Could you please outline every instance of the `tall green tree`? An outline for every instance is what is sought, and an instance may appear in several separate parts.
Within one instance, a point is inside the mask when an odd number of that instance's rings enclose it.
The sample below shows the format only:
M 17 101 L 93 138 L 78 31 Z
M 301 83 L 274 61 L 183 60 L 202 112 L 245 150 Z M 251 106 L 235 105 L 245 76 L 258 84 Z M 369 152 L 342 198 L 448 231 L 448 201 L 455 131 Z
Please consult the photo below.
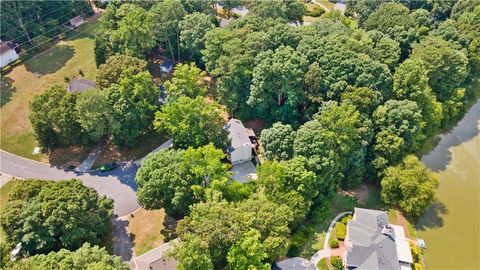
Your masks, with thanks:
M 381 181 L 382 190 L 381 195 L 382 200 L 386 203 L 400 208 L 405 213 L 409 216 L 416 217 L 422 214 L 427 207 L 435 200 L 435 190 L 438 185 L 438 177 L 428 169 L 413 155 L 409 155 L 404 158 L 401 163 L 396 166 L 388 167 L 385 171 L 384 175 Z
M 290 125 L 286 125 L 279 123 L 275 123 L 271 128 L 262 130 L 260 137 L 264 151 L 265 158 L 272 160 L 287 160 L 293 158 L 293 144 L 296 134 Z
M 254 1 L 249 3 L 249 10 L 253 15 L 258 16 L 264 18 L 274 18 L 272 19 L 282 18 L 290 22 L 302 24 L 303 22 L 303 17 L 306 13 L 307 9 L 304 3 L 300 1 L 292 0 L 277 0 L 268 2 L 264 1 Z
M 223 148 L 226 142 L 226 133 L 223 129 L 224 121 L 221 107 L 214 101 L 209 102 L 202 97 L 198 97 L 194 99 L 186 97 L 180 97 L 175 101 L 163 106 L 161 110 L 155 113 L 155 117 L 154 126 L 157 131 L 166 131 L 172 137 L 174 145 L 179 148 L 198 147 L 205 145 L 212 142 L 219 148 Z
M 180 0 L 168 0 L 161 2 L 155 3 L 150 10 L 154 17 L 155 33 L 157 40 L 168 46 L 172 60 L 175 62 L 175 50 L 177 53 L 177 60 L 180 60 L 180 32 L 179 23 L 183 18 L 186 14 L 185 10 Z
M 129 268 L 127 264 L 123 263 L 120 257 L 110 255 L 105 248 L 100 248 L 97 246 L 92 246 L 88 243 L 84 243 L 79 249 L 72 251 L 66 249 L 62 249 L 57 252 L 51 252 L 45 255 L 43 254 L 33 256 L 16 262 L 6 269 L 29 269 L 33 270 L 52 269 L 69 269 L 73 270 L 94 269 L 128 270 Z
M 100 65 L 97 72 L 96 79 L 96 85 L 101 89 L 109 88 L 112 84 L 116 84 L 120 83 L 121 76 L 127 69 L 131 69 L 131 74 L 137 74 L 147 70 L 147 63 L 145 60 L 130 56 L 126 55 L 114 55 L 106 59 L 105 63 Z
M 189 210 L 189 206 L 202 200 L 205 188 L 210 187 L 211 183 L 215 181 L 223 181 L 229 177 L 227 165 L 221 161 L 224 157 L 223 151 L 214 148 L 212 145 L 207 145 L 197 149 L 190 148 L 186 150 L 168 150 L 159 152 L 148 157 L 142 165 L 137 174 L 135 180 L 139 186 L 138 195 L 138 199 L 141 205 L 148 209 L 156 209 L 165 208 L 166 213 L 170 215 L 180 217 L 187 214 Z
M 41 181 L 39 180 L 22 180 L 15 185 L 14 189 L 30 190 L 34 188 L 38 193 L 30 193 L 29 198 L 15 196 L 9 197 L 9 201 L 4 209 L 2 209 L 0 225 L 6 234 L 6 241 L 10 246 L 14 246 L 18 243 L 22 243 L 21 254 L 31 255 L 50 252 L 65 248 L 70 250 L 79 248 L 86 242 L 96 245 L 100 244 L 108 235 L 110 228 L 110 220 L 112 216 L 113 201 L 104 197 L 100 197 L 94 189 L 85 187 L 79 180 L 45 181 L 39 182 L 35 185 L 30 185 L 28 181 Z M 25 189 L 23 185 L 29 185 Z
M 254 269 L 257 270 L 266 270 L 271 269 L 271 266 L 267 263 L 262 262 L 266 256 L 263 245 L 259 240 L 261 236 L 259 230 L 252 229 L 244 234 L 243 238 L 238 240 L 230 249 L 228 253 L 227 258 L 228 264 L 227 269 L 250 270 Z
M 196 12 L 191 14 L 186 15 L 179 23 L 180 33 L 180 39 L 181 45 L 186 51 L 191 60 L 195 60 L 197 64 L 201 63 L 201 52 L 205 47 L 205 34 L 210 30 L 214 28 L 211 16 L 201 13 Z
M 300 54 L 290 47 L 281 46 L 274 51 L 269 50 L 261 53 L 255 58 L 256 65 L 253 71 L 253 78 L 250 95 L 247 103 L 251 106 L 257 107 L 256 109 L 264 113 L 263 117 L 270 120 L 278 120 L 289 123 L 296 123 L 298 116 L 297 107 L 306 101 L 302 85 L 303 81 L 302 79 L 308 64 L 306 59 Z
M 156 104 L 159 97 L 159 91 L 153 82 L 151 75 L 146 71 L 136 74 L 132 74 L 133 70 L 127 69 L 128 72 L 122 74 L 119 84 L 115 84 L 106 89 L 110 106 L 116 123 L 112 125 L 112 130 L 113 140 L 116 144 L 121 146 L 126 145 L 134 145 L 137 138 L 141 135 L 150 127 L 154 117 L 154 113 L 157 108 Z
M 193 63 L 187 64 L 178 64 L 175 68 L 172 79 L 165 82 L 164 85 L 167 93 L 167 97 L 169 101 L 174 101 L 180 97 L 185 96 L 191 98 L 195 98 L 199 96 L 204 96 L 207 91 L 207 87 L 203 84 L 203 80 L 206 74 L 200 69 Z

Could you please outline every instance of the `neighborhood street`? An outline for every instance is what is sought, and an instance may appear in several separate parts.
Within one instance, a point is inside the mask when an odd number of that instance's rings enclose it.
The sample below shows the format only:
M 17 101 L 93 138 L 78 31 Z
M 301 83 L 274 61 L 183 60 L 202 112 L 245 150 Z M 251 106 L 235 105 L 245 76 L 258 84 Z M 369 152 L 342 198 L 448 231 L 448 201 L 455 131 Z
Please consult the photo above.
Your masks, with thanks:
M 66 171 L 62 169 L 56 168 L 49 165 L 17 156 L 4 151 L 0 149 L 0 172 L 6 174 L 19 178 L 27 179 L 28 178 L 34 178 L 46 180 L 58 180 L 75 178 L 81 180 L 86 186 L 94 188 L 100 195 L 104 195 L 114 200 L 114 213 L 120 217 L 131 213 L 140 207 L 136 199 L 136 191 L 137 187 L 134 181 L 135 174 L 138 168 L 136 165 L 123 163 L 114 170 L 107 172 L 103 172 L 97 171 L 89 173 L 82 173 L 71 171 Z

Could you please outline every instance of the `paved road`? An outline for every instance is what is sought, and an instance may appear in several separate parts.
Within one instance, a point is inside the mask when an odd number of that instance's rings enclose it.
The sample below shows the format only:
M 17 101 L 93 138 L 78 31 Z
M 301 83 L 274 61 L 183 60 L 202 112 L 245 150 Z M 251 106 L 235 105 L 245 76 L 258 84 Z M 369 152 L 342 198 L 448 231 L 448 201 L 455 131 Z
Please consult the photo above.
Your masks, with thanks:
M 49 165 L 17 156 L 4 151 L 0 149 L 0 172 L 20 178 L 32 178 L 58 180 L 65 179 L 70 179 L 74 178 L 79 179 L 87 186 L 94 188 L 100 195 L 104 195 L 114 200 L 114 213 L 119 216 L 123 216 L 131 213 L 140 207 L 136 199 L 136 191 L 137 187 L 134 181 L 134 178 L 138 167 L 132 163 L 126 164 L 122 164 L 111 172 L 102 172 L 98 171 L 90 173 L 82 173 L 70 171 L 66 171 Z

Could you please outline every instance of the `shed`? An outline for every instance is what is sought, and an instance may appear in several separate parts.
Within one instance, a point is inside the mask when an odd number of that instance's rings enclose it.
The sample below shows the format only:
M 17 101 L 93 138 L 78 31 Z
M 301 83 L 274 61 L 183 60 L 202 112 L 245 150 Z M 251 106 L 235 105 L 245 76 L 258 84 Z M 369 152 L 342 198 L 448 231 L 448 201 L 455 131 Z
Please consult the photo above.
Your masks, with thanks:
M 74 28 L 75 28 L 83 24 L 84 22 L 83 16 L 81 15 L 79 15 L 69 20 L 70 25 Z
M 89 89 L 95 88 L 96 86 L 97 85 L 93 82 L 85 79 L 74 79 L 68 84 L 67 89 L 67 91 L 71 93 L 80 93 L 84 92 Z
M 230 141 L 230 145 L 227 149 L 228 158 L 233 165 L 243 163 L 251 160 L 252 156 L 252 144 L 248 135 L 245 128 L 240 120 L 232 118 L 227 124 L 225 128 L 228 132 L 228 137 Z
M 168 59 L 165 58 L 163 62 L 160 64 L 160 68 L 161 72 L 168 73 L 170 73 L 173 69 L 173 67 L 174 65 L 172 60 Z
M 15 46 L 10 42 L 0 42 L 0 58 L 1 68 L 2 68 L 6 66 L 10 63 L 17 60 L 19 57 L 15 50 Z

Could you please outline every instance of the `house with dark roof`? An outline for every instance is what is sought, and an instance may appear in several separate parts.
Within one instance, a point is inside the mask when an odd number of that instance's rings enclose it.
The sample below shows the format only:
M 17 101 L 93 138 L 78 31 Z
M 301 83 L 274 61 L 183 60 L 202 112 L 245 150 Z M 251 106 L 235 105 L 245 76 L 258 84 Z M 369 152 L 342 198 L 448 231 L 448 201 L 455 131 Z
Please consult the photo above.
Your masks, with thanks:
M 10 63 L 17 60 L 19 57 L 16 51 L 15 52 L 15 47 L 13 43 L 9 42 L 4 42 L 0 41 L 0 67 L 2 68 L 6 66 Z
M 74 79 L 72 80 L 71 80 L 67 87 L 67 91 L 70 93 L 82 93 L 89 89 L 95 88 L 96 86 L 96 84 L 92 81 L 91 81 L 84 79 Z
M 388 219 L 387 212 L 360 208 L 356 208 L 353 217 L 347 224 L 347 234 L 345 240 L 346 253 L 344 257 L 344 264 L 346 269 L 360 269 L 377 270 L 375 269 L 404 270 L 411 269 L 411 265 L 413 261 L 408 240 L 405 237 L 403 227 L 389 224 Z
M 228 133 L 228 138 L 230 141 L 230 145 L 227 149 L 227 156 L 230 161 L 233 165 L 239 164 L 250 161 L 252 158 L 252 148 L 253 146 L 246 130 L 241 121 L 237 119 L 231 118 L 225 127 Z

